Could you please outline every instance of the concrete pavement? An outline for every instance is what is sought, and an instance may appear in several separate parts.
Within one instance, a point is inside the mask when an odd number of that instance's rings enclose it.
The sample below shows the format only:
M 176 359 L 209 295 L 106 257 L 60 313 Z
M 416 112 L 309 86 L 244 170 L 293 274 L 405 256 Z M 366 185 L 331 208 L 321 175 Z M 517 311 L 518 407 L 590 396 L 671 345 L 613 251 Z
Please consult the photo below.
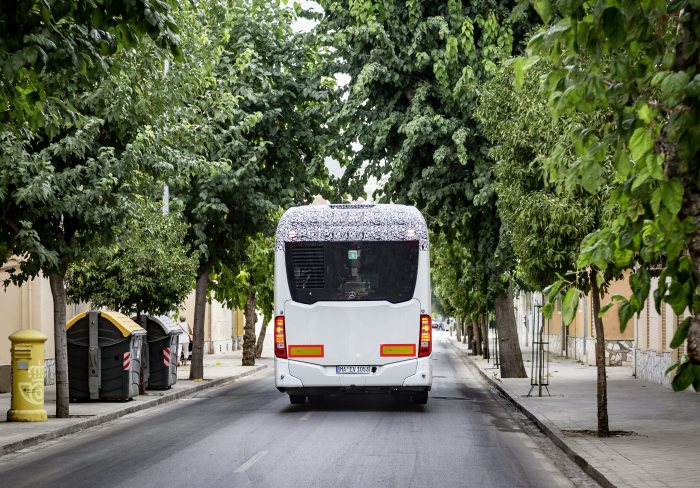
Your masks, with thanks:
M 147 390 L 147 395 L 139 396 L 130 401 L 122 402 L 83 402 L 70 404 L 70 419 L 55 419 L 55 386 L 47 386 L 45 390 L 45 407 L 49 415 L 48 422 L 6 422 L 6 415 L 11 403 L 11 393 L 0 394 L 0 456 L 32 447 L 46 441 L 74 433 L 113 420 L 131 413 L 143 410 L 187 396 L 204 389 L 218 386 L 255 373 L 272 366 L 272 359 L 264 358 L 256 360 L 256 365 L 249 367 L 241 366 L 241 351 L 207 355 L 204 359 L 204 381 L 189 381 L 189 367 L 178 367 L 178 382 L 167 390 Z
M 465 359 L 475 365 L 484 377 L 543 430 L 547 435 L 592 477 L 604 487 L 682 487 L 699 486 L 700 479 L 700 395 L 691 390 L 675 393 L 668 387 L 644 382 L 633 377 L 631 367 L 607 367 L 609 429 L 617 431 L 630 431 L 634 434 L 604 438 L 572 432 L 582 430 L 597 431 L 596 382 L 596 368 L 555 354 L 550 355 L 549 397 L 527 396 L 531 386 L 530 379 L 501 379 L 499 372 L 492 363 L 475 356 L 468 356 L 468 347 L 452 338 L 446 339 Z M 531 360 L 531 350 L 523 349 L 523 357 L 529 376 Z M 538 387 L 531 393 L 538 396 Z

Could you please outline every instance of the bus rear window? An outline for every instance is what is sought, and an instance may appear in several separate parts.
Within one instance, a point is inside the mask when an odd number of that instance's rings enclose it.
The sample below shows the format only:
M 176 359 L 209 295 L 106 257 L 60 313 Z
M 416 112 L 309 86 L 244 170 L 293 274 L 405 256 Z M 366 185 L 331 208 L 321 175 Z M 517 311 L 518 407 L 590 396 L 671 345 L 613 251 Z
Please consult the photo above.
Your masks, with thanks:
M 404 302 L 413 298 L 416 283 L 418 263 L 418 241 L 355 241 L 351 242 L 287 242 L 285 248 L 287 277 L 293 301 L 310 304 L 320 301 L 373 301 L 384 300 L 394 303 Z

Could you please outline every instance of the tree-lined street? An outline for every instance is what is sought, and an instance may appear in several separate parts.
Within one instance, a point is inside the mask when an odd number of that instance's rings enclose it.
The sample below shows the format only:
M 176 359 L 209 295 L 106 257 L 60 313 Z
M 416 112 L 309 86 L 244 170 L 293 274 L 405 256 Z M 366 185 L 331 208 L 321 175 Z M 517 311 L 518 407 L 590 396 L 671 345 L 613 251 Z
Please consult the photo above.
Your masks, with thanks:
M 147 315 L 192 316 L 192 361 L 179 375 L 185 389 L 206 381 L 206 358 L 244 344 L 237 366 L 272 365 L 262 346 L 273 341 L 283 369 L 297 358 L 325 358 L 323 365 L 294 365 L 318 375 L 369 374 L 409 356 L 426 368 L 392 379 L 424 396 L 430 363 L 436 375 L 427 407 L 378 396 L 349 396 L 296 406 L 321 380 L 304 383 L 287 369 L 289 399 L 275 391 L 272 372 L 180 400 L 73 437 L 0 459 L 0 483 L 12 486 L 231 486 L 588 486 L 589 481 L 494 394 L 494 387 L 515 404 L 533 374 L 524 348 L 581 365 L 562 395 L 579 417 L 559 417 L 556 403 L 534 416 L 552 419 L 561 446 L 562 431 L 597 439 L 566 453 L 586 468 L 613 451 L 626 470 L 592 467 L 608 485 L 644 486 L 643 469 L 617 440 L 666 423 L 647 451 L 680 471 L 695 461 L 657 455 L 656 445 L 675 453 L 674 433 L 695 432 L 700 371 L 700 1 L 538 0 L 325 0 L 294 2 L 283 0 L 5 0 L 0 7 L 0 281 L 10 306 L 0 319 L 1 340 L 18 328 L 49 332 L 51 349 L 32 364 L 37 387 L 52 387 L 51 424 L 74 421 L 69 390 L 67 311 L 105 308 L 129 317 Z M 393 336 L 370 348 L 381 360 L 362 364 L 329 356 L 333 347 L 309 334 L 288 344 L 287 304 L 293 302 L 300 324 L 316 324 L 305 314 L 319 302 L 331 312 L 316 321 L 322 327 L 344 313 L 344 327 L 356 324 L 355 310 L 337 313 L 338 302 L 382 302 L 383 312 L 365 314 L 367 328 L 391 324 L 384 316 L 412 301 L 417 329 L 400 341 Z M 354 220 L 311 221 L 309 233 L 293 227 L 275 236 L 276 224 L 287 209 L 318 202 L 356 204 L 361 220 L 374 204 L 408 204 L 418 210 L 414 222 L 375 219 L 359 238 Z M 358 248 L 328 258 L 326 242 L 367 242 L 408 241 L 421 247 L 380 279 L 377 269 L 361 269 Z M 657 421 L 610 368 L 621 367 L 631 379 L 669 386 Z M 110 357 L 119 373 L 136 377 L 146 398 L 144 371 L 130 371 L 144 350 L 126 350 Z M 3 385 L 29 367 L 20 348 L 0 364 Z M 650 463 L 651 486 L 696 484 Z M 88 368 L 93 391 L 101 369 L 93 322 Z M 152 355 L 168 368 L 179 360 L 167 345 Z M 472 369 L 486 361 L 498 362 L 485 380 Z M 615 385 L 640 404 L 621 409 Z M 334 330 L 335 339 L 353 353 L 353 336 Z M 294 260 L 287 242 L 310 244 Z M 395 278 L 420 260 L 422 267 L 412 278 Z M 697 458 L 698 448 L 682 439 L 681 448 Z M 390 298 L 399 286 L 409 291 L 397 303 Z

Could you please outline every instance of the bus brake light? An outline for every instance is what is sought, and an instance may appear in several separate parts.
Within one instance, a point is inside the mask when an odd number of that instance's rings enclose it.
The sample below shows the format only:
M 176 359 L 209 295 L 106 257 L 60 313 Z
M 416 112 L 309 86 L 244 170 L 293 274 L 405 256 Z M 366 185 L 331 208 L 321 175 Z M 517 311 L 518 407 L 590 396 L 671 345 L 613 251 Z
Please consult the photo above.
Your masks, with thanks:
M 420 315 L 420 335 L 418 357 L 426 357 L 430 355 L 432 351 L 432 334 L 431 319 L 429 315 Z
M 284 316 L 277 316 L 274 321 L 275 327 L 274 335 L 275 339 L 275 355 L 277 358 L 286 359 L 287 357 L 286 339 L 285 326 L 285 320 Z

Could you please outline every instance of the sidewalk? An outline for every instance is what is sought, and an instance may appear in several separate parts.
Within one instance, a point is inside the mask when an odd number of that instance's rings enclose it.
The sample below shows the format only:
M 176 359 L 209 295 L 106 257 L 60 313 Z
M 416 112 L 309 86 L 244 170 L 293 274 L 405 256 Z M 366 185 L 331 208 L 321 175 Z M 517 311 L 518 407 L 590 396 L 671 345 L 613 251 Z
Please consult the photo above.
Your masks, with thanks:
M 683 487 L 698 486 L 700 478 L 700 396 L 692 390 L 674 393 L 669 387 L 643 382 L 632 377 L 632 367 L 607 367 L 609 429 L 617 431 L 633 431 L 635 435 L 604 438 L 563 432 L 568 430 L 597 429 L 596 384 L 596 369 L 552 353 L 550 359 L 549 397 L 527 397 L 531 379 L 502 379 L 492 364 L 478 357 L 469 356 L 468 360 L 475 365 L 483 376 L 542 429 L 545 433 L 593 478 L 605 487 Z M 467 347 L 450 337 L 450 345 L 466 358 L 468 353 Z M 523 349 L 523 359 L 529 376 L 530 372 L 531 349 Z M 539 394 L 537 386 L 531 394 Z
M 11 393 L 0 394 L 0 456 L 34 446 L 46 441 L 74 433 L 118 418 L 128 414 L 173 401 L 201 390 L 221 385 L 255 373 L 272 366 L 272 360 L 264 357 L 256 360 L 256 365 L 248 367 L 241 366 L 241 351 L 229 352 L 204 356 L 204 381 L 197 382 L 189 380 L 189 367 L 178 367 L 178 382 L 167 390 L 147 390 L 147 395 L 139 396 L 128 402 L 83 402 L 70 404 L 70 419 L 55 419 L 55 386 L 47 386 L 45 390 L 45 408 L 50 416 L 47 422 L 6 422 L 6 415 L 11 403 Z

